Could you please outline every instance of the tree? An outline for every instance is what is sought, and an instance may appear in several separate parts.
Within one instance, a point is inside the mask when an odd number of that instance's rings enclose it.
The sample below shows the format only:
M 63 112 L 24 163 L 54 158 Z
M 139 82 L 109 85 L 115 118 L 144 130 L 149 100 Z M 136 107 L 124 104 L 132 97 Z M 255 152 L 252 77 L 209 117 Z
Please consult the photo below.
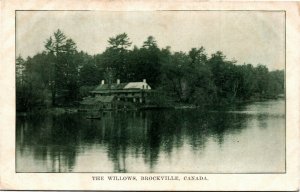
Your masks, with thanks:
M 162 67 L 162 71 L 163 75 L 162 83 L 163 89 L 164 89 L 175 98 L 175 100 L 180 102 L 184 100 L 184 83 L 185 73 L 189 62 L 189 58 L 185 53 L 181 52 L 175 52 L 171 57 L 169 61 L 169 62 L 164 63 Z
M 193 67 L 196 67 L 197 66 L 206 64 L 207 60 L 207 56 L 206 56 L 204 47 L 200 47 L 199 49 L 195 48 L 192 48 L 189 52 L 189 56 L 191 59 L 190 65 Z
M 123 34 L 120 34 L 114 37 L 109 38 L 108 42 L 109 44 L 109 49 L 113 49 L 117 50 L 122 51 L 126 50 L 131 46 L 132 42 L 130 42 L 130 40 L 126 33 L 121 33 Z
M 138 60 L 137 64 L 134 69 L 137 76 L 137 80 L 147 79 L 147 82 L 154 88 L 155 88 L 159 85 L 161 76 L 162 55 L 160 50 L 157 46 L 155 39 L 151 36 L 149 36 L 142 46 L 143 47 L 138 50 L 138 56 L 136 59 Z
M 273 98 L 279 95 L 284 93 L 284 71 L 282 70 L 277 70 L 269 72 L 268 77 L 268 86 L 266 92 L 267 96 L 271 98 Z
M 255 75 L 257 84 L 256 84 L 257 86 L 255 91 L 262 97 L 266 94 L 266 92 L 268 85 L 268 72 L 269 72 L 267 67 L 263 65 L 259 64 L 255 69 Z
M 145 42 L 144 40 L 143 47 L 144 48 L 150 48 L 157 47 L 157 45 L 156 41 L 153 36 L 149 36 Z
M 75 54 L 77 53 L 76 46 L 75 42 L 71 39 L 66 37 L 64 33 L 59 29 L 45 42 L 45 47 L 48 54 L 52 55 L 54 59 L 54 65 L 52 73 L 53 73 L 53 78 L 51 82 L 52 104 L 54 107 L 57 103 L 56 102 L 57 96 L 64 98 L 62 102 L 70 102 L 76 99 L 78 91 L 78 79 L 77 81 L 78 75 L 78 68 L 77 63 L 74 62 Z
M 109 38 L 108 42 L 109 44 L 102 56 L 103 68 L 104 66 L 107 79 L 107 82 L 111 82 L 115 79 L 117 78 L 121 79 L 125 81 L 129 78 L 128 75 L 129 74 L 128 63 L 127 56 L 128 58 L 128 49 L 131 45 L 133 43 L 131 43 L 129 38 L 125 32 L 114 37 Z
M 80 73 L 80 85 L 82 86 L 86 85 L 87 86 L 93 86 L 99 84 L 100 80 L 101 80 L 99 76 L 98 77 L 99 71 L 98 73 L 97 68 L 94 64 L 90 63 L 87 63 L 81 68 Z
M 245 64 L 237 66 L 237 70 L 239 71 L 240 79 L 239 84 L 240 82 L 240 85 L 237 93 L 237 97 L 241 100 L 249 100 L 252 96 L 253 98 L 255 90 L 256 84 L 256 79 L 254 73 L 254 68 L 252 64 Z
M 24 61 L 24 65 L 27 68 L 23 68 L 22 75 L 22 81 L 17 80 L 16 85 L 17 86 L 16 93 L 16 103 L 18 111 L 29 111 L 37 107 L 44 106 L 46 102 L 47 92 L 47 82 L 45 82 L 45 77 L 46 79 L 47 74 L 45 70 L 48 69 L 43 66 L 45 64 L 46 60 L 44 53 L 40 53 L 32 57 L 28 57 L 26 61 Z M 21 60 L 20 58 L 17 58 L 16 62 L 17 66 Z
M 25 69 L 25 60 L 19 55 L 16 60 L 16 79 L 17 83 L 22 83 L 23 81 L 23 73 Z

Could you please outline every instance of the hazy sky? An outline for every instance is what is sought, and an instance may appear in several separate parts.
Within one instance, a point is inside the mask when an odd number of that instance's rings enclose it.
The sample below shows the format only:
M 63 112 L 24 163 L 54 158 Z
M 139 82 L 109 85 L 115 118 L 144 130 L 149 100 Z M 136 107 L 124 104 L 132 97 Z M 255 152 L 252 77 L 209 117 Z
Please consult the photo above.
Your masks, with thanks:
M 171 46 L 171 51 L 181 51 L 188 52 L 191 48 L 204 46 L 208 55 L 219 50 L 223 52 L 229 59 L 235 59 L 240 63 L 251 63 L 255 65 L 259 63 L 267 65 L 271 69 L 283 69 L 285 62 L 285 21 L 284 12 L 232 11 L 164 11 L 122 12 L 100 11 L 18 11 L 16 19 L 17 25 L 16 42 L 17 40 L 17 54 L 25 58 L 33 55 L 44 50 L 44 42 L 59 28 L 69 37 L 73 39 L 77 44 L 78 50 L 82 50 L 91 54 L 95 54 L 103 52 L 108 44 L 107 42 L 108 38 L 124 32 L 127 33 L 133 44 L 140 47 L 149 35 L 154 36 L 159 46 L 161 47 Z

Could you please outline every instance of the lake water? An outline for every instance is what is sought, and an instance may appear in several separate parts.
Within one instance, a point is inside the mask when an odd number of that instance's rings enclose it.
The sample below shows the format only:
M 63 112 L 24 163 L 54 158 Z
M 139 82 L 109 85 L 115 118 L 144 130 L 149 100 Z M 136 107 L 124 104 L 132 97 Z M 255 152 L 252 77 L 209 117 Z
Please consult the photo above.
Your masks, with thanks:
M 17 115 L 16 132 L 16 172 L 23 172 L 147 172 L 200 173 L 274 173 L 285 172 L 285 100 L 271 100 L 269 101 L 257 102 L 224 109 L 202 111 L 193 109 L 144 111 L 128 112 L 112 112 L 104 114 L 100 120 L 92 120 L 86 119 L 86 114 L 82 113 L 55 115 L 38 115 L 22 117 Z

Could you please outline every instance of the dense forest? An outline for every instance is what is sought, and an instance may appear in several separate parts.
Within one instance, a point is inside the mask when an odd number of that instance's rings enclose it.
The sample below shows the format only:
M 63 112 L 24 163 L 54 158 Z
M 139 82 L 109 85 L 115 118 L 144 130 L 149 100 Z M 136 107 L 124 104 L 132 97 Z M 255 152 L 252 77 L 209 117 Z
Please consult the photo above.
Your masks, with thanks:
M 108 45 L 103 53 L 93 55 L 77 50 L 76 43 L 58 29 L 50 38 L 45 41 L 45 50 L 25 59 L 20 56 L 16 57 L 16 105 L 18 111 L 29 111 L 39 108 L 64 107 L 77 106 L 84 97 L 104 79 L 109 83 L 114 83 L 118 78 L 123 82 L 141 81 L 145 78 L 152 88 L 160 92 L 160 96 L 155 101 L 167 103 L 171 105 L 181 104 L 199 106 L 223 105 L 252 100 L 275 98 L 280 94 L 284 93 L 284 70 L 269 71 L 265 65 L 259 64 L 255 66 L 251 64 L 238 64 L 237 61 L 227 59 L 221 50 L 207 56 L 204 47 L 192 48 L 187 52 L 172 52 L 170 47 L 160 48 L 154 37 L 150 36 L 144 41 L 141 47 L 134 46 L 125 32 L 108 39 Z

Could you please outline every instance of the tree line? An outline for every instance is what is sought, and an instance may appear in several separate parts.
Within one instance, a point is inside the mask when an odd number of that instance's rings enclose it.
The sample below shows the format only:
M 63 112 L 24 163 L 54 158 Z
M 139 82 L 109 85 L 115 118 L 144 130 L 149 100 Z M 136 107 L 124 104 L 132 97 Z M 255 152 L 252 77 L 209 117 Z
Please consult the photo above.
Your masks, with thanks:
M 239 64 L 234 60 L 229 60 L 220 50 L 208 56 L 204 47 L 192 48 L 187 52 L 172 52 L 170 47 L 160 48 L 153 36 L 149 36 L 143 43 L 141 47 L 134 46 L 126 33 L 117 35 L 108 39 L 108 45 L 103 53 L 92 55 L 82 51 L 78 51 L 75 42 L 59 29 L 45 41 L 44 51 L 24 60 L 20 55 L 16 59 L 16 102 L 18 111 L 29 111 L 38 108 L 62 106 L 76 106 L 81 100 L 104 79 L 108 83 L 114 83 L 118 78 L 123 82 L 141 81 L 146 78 L 149 85 L 160 93 L 159 100 L 173 104 L 192 104 L 198 106 L 209 106 L 215 104 L 221 105 L 244 101 L 278 97 L 279 94 L 284 93 L 284 70 L 269 71 L 265 65 Z

